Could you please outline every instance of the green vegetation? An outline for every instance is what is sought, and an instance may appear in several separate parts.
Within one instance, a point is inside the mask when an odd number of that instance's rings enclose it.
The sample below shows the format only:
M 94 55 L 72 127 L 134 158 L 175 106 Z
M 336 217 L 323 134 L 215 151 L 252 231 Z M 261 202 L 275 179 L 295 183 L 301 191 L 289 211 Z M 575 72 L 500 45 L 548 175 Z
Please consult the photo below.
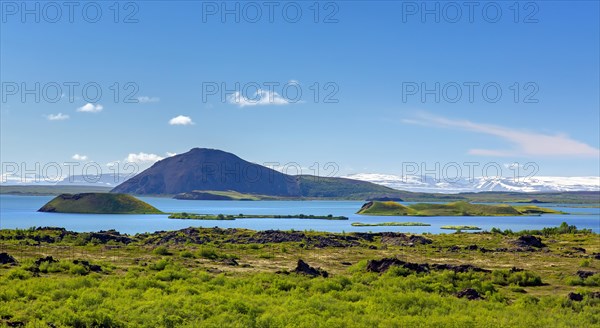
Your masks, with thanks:
M 544 208 L 536 206 L 528 205 L 530 206 L 512 206 L 516 209 L 522 214 L 525 215 L 548 214 L 566 214 L 568 213 L 547 208 Z
M 417 211 L 409 207 L 403 205 L 396 202 L 390 201 L 381 202 L 377 201 L 369 202 L 363 205 L 357 214 L 370 215 L 404 216 L 409 215 L 417 215 Z
M 525 234 L 530 235 L 534 235 L 551 236 L 561 234 L 592 234 L 592 229 L 579 229 L 574 225 L 570 225 L 563 221 L 559 227 L 546 227 L 540 230 L 526 230 L 515 232 L 509 229 L 505 230 L 501 230 L 497 228 L 493 228 L 489 231 L 492 233 L 500 234 L 508 236 L 515 235 L 521 235 Z
M 348 220 L 348 218 L 344 216 L 334 216 L 330 214 L 325 216 L 315 215 L 307 215 L 303 214 L 293 215 L 248 215 L 240 214 L 236 215 L 212 214 L 198 214 L 182 212 L 183 213 L 173 213 L 167 218 L 174 219 L 197 220 L 225 220 L 248 219 L 309 219 L 332 220 Z
M 527 206 L 512 206 L 504 204 L 496 205 L 472 204 L 464 201 L 444 204 L 420 203 L 407 206 L 391 201 L 385 202 L 368 202 L 356 213 L 364 215 L 391 216 L 489 216 L 512 216 L 551 213 L 561 214 L 561 212 L 550 209 L 542 208 L 533 205 Z
M 600 316 L 600 299 L 595 293 L 600 285 L 600 274 L 583 277 L 578 275 L 580 261 L 587 260 L 585 271 L 600 272 L 600 262 L 591 255 L 600 252 L 597 234 L 582 234 L 563 229 L 543 241 L 548 247 L 542 251 L 518 251 L 513 243 L 514 236 L 490 233 L 408 236 L 401 234 L 338 234 L 315 232 L 258 232 L 241 229 L 188 229 L 130 236 L 111 231 L 98 233 L 77 233 L 55 228 L 34 228 L 22 230 L 0 230 L 0 250 L 13 256 L 19 263 L 0 265 L 0 326 L 57 327 L 184 327 L 215 326 L 232 327 L 503 327 L 596 327 Z M 420 272 L 401 266 L 393 266 L 383 273 L 369 272 L 367 260 L 397 257 L 406 262 L 434 265 L 473 265 L 486 271 L 439 269 Z M 328 272 L 328 278 L 292 273 L 299 258 Z M 432 243 L 399 245 L 392 240 L 405 237 L 426 238 Z M 470 300 L 457 295 L 469 288 L 477 292 L 482 299 Z M 574 254 L 564 251 L 573 247 L 585 248 L 587 252 Z M 581 301 L 569 299 L 570 292 L 580 295 Z M 479 249 L 467 248 L 476 244 Z
M 162 212 L 150 205 L 132 196 L 124 194 L 98 193 L 84 193 L 82 194 L 63 194 L 56 197 L 39 209 L 40 212 L 74 213 L 97 214 L 161 214 Z
M 462 225 L 444 225 L 446 226 L 441 226 L 440 229 L 455 230 L 459 231 L 464 230 L 481 230 L 481 228 L 476 226 Z
M 431 226 L 431 224 L 424 223 L 418 222 L 390 222 L 370 223 L 355 222 L 350 225 L 355 226 Z

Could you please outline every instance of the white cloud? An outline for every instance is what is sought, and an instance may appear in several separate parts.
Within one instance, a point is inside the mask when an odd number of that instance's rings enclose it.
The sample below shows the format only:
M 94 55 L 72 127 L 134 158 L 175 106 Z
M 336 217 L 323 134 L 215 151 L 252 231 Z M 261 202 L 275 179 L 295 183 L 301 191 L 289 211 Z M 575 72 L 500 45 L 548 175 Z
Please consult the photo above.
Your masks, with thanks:
M 172 125 L 193 125 L 194 123 L 191 118 L 187 116 L 180 115 L 178 116 L 173 118 L 169 120 L 169 124 Z
M 76 154 L 72 156 L 72 159 L 79 161 L 84 161 L 88 159 L 88 156 L 84 155 Z
M 135 153 L 131 153 L 126 157 L 125 161 L 131 163 L 136 163 L 140 164 L 145 163 L 153 163 L 161 160 L 165 158 L 155 154 L 150 154 L 142 152 L 140 152 L 136 154 Z
M 163 159 L 177 155 L 176 153 L 170 152 L 166 152 L 166 157 L 161 156 L 156 154 L 140 152 L 138 153 L 129 153 L 127 157 L 123 161 L 119 160 L 113 161 L 105 164 L 110 167 L 116 165 L 117 166 L 124 162 L 127 163 L 132 163 L 139 164 L 143 166 L 146 164 L 152 164 Z
M 291 102 L 274 91 L 270 91 L 266 90 L 258 89 L 253 96 L 248 98 L 243 96 L 240 92 L 236 92 L 228 97 L 228 99 L 231 104 L 239 105 L 240 107 L 251 106 L 278 105 L 287 105 Z
M 513 144 L 513 148 L 508 150 L 486 149 L 470 149 L 468 154 L 490 156 L 569 156 L 596 157 L 600 156 L 600 149 L 594 147 L 582 142 L 572 139 L 564 134 L 560 134 L 552 135 L 510 128 L 496 125 L 477 123 L 466 120 L 454 120 L 428 114 L 421 113 L 417 119 L 409 119 L 403 120 L 404 123 L 447 128 L 454 128 L 467 131 L 495 136 L 508 142 Z
M 161 99 L 157 97 L 141 96 L 140 96 L 136 98 L 139 102 L 140 103 L 153 103 L 161 101 L 159 100 Z
M 83 106 L 78 108 L 77 109 L 78 112 L 84 112 L 95 113 L 99 112 L 103 110 L 103 106 L 99 104 L 96 104 L 88 103 Z
M 47 119 L 51 121 L 60 121 L 69 119 L 70 116 L 65 114 L 59 113 L 57 114 L 50 114 L 46 116 Z

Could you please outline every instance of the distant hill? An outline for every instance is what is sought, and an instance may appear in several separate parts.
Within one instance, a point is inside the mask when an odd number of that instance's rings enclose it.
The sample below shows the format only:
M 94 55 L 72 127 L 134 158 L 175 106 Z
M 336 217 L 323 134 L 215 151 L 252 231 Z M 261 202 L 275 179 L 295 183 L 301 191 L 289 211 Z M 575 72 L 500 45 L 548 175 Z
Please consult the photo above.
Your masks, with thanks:
M 53 185 L 0 185 L 0 194 L 20 195 L 27 196 L 55 195 L 66 194 L 88 193 L 93 192 L 102 192 L 106 193 L 110 192 L 111 188 L 103 186 L 79 186 L 63 185 L 59 186 Z
M 74 213 L 99 214 L 160 214 L 162 212 L 154 207 L 132 196 L 124 194 L 98 193 L 84 193 L 80 194 L 63 194 L 56 197 L 50 201 L 37 211 L 41 212 Z
M 288 175 L 257 164 L 246 161 L 233 154 L 218 150 L 195 148 L 186 153 L 163 159 L 144 171 L 114 188 L 111 192 L 148 195 L 172 195 L 181 194 L 180 198 L 192 199 L 196 196 L 206 196 L 197 193 L 202 191 L 223 192 L 234 192 L 245 194 L 292 198 L 334 198 L 365 199 L 371 197 L 402 197 L 400 191 L 368 182 L 341 178 L 327 178 L 303 175 L 299 176 Z M 193 192 L 197 194 L 188 194 Z

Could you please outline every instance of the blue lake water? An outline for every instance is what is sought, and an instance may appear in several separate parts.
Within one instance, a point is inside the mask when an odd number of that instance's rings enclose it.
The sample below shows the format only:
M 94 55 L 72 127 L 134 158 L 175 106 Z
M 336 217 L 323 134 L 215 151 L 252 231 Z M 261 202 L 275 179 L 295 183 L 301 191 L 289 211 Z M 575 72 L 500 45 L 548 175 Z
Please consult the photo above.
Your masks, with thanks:
M 559 225 L 564 221 L 582 228 L 590 229 L 600 234 L 600 208 L 580 208 L 557 204 L 540 204 L 544 207 L 549 207 L 569 213 L 569 215 L 556 215 L 501 217 L 392 217 L 364 216 L 354 214 L 365 202 L 357 201 L 206 201 L 178 200 L 167 198 L 139 197 L 164 212 L 182 212 L 212 214 L 275 214 L 290 215 L 301 214 L 347 216 L 349 221 L 296 219 L 242 219 L 227 221 L 173 220 L 164 215 L 118 215 L 41 213 L 36 211 L 54 197 L 50 196 L 24 196 L 0 195 L 0 229 L 25 228 L 36 226 L 45 226 L 62 227 L 73 231 L 84 232 L 114 229 L 120 232 L 130 234 L 197 227 L 245 228 L 256 230 L 278 229 L 283 230 L 308 230 L 338 232 L 368 232 L 393 231 L 419 233 L 449 233 L 453 231 L 440 229 L 444 225 L 475 225 L 489 231 L 492 227 L 514 230 L 537 229 Z M 393 221 L 403 222 L 414 221 L 428 223 L 432 226 L 406 227 L 353 227 L 350 223 L 357 222 L 372 223 Z

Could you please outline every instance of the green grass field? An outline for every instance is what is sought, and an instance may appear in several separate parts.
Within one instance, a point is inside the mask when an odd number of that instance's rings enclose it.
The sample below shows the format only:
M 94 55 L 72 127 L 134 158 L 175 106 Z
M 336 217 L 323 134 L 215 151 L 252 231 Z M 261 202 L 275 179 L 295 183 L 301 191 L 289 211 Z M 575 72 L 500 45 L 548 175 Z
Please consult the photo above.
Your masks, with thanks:
M 600 262 L 594 254 L 600 252 L 599 235 L 568 229 L 545 230 L 539 237 L 547 247 L 526 250 L 514 244 L 521 234 L 501 233 L 448 234 L 411 236 L 400 234 L 337 234 L 306 231 L 258 232 L 241 229 L 191 229 L 127 236 L 112 231 L 99 233 L 77 233 L 54 229 L 0 230 L 0 252 L 6 252 L 19 262 L 15 265 L 0 265 L 0 325 L 8 326 L 47 327 L 379 327 L 592 327 L 600 323 L 600 295 L 593 294 L 600 286 L 599 273 L 581 279 L 577 271 L 600 272 Z M 405 262 L 435 265 L 470 265 L 491 271 L 486 272 L 433 269 L 429 272 L 418 272 L 402 267 L 392 267 L 385 273 L 368 272 L 368 260 L 396 257 Z M 327 271 L 328 277 L 312 277 L 292 272 L 298 259 Z M 483 299 L 470 300 L 456 296 L 467 288 L 475 290 Z M 581 294 L 582 301 L 569 300 L 568 293 Z M 59 262 L 41 261 L 49 255 Z M 407 239 L 415 243 L 402 244 Z

